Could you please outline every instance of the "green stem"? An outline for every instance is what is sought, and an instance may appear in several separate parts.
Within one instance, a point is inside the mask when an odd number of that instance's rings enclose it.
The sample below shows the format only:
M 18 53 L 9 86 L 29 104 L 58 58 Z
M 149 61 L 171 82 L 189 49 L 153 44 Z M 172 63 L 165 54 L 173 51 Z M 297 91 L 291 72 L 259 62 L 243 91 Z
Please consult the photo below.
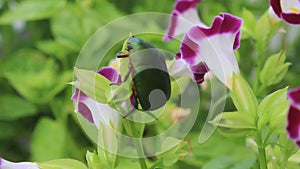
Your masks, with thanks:
M 133 137 L 134 141 L 137 151 L 139 158 L 140 156 L 139 160 L 141 169 L 148 169 L 147 166 L 146 162 L 144 158 L 140 158 L 144 156 L 143 148 L 142 145 L 141 141 L 139 137 L 138 131 L 136 129 L 135 123 L 131 121 L 129 121 L 131 130 L 132 132 Z
M 265 144 L 264 146 L 261 134 L 261 131 L 258 131 L 256 139 L 256 141 L 258 148 L 258 157 L 259 159 L 260 169 L 267 169 L 267 163 L 266 159 Z
M 257 61 L 256 66 L 256 73 L 254 82 L 253 87 L 254 92 L 257 96 L 258 93 L 260 81 L 259 77 L 260 79 L 260 73 L 262 69 L 262 55 L 258 55 L 257 59 L 255 60 Z

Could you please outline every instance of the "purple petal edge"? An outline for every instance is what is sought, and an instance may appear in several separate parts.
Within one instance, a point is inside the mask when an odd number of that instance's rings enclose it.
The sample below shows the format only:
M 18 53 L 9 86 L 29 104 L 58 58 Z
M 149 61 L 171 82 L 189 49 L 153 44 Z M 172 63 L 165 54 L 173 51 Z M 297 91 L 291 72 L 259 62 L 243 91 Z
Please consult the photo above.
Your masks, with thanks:
M 202 2 L 202 0 L 177 0 L 175 4 L 174 5 L 174 9 L 175 9 L 180 12 L 182 13 L 187 10 L 191 8 L 195 8 L 198 3 Z
M 281 16 L 282 14 L 282 19 L 288 23 L 293 24 L 300 24 L 300 14 L 290 13 L 282 13 Z
M 192 27 L 188 33 L 189 35 L 190 36 L 194 38 L 199 40 L 202 39 L 212 36 L 216 36 L 215 35 L 228 33 L 235 34 L 235 39 L 233 47 L 233 49 L 235 49 L 239 48 L 240 44 L 240 29 L 242 25 L 242 19 L 241 19 L 230 14 L 224 13 L 223 13 L 219 15 L 221 16 L 216 16 L 213 22 L 211 27 L 207 28 L 206 27 L 196 26 Z
M 78 105 L 78 113 L 79 111 L 81 115 L 86 118 L 89 122 L 94 123 L 94 122 L 91 111 L 89 108 L 90 107 L 85 106 L 87 105 L 81 102 L 79 102 Z
M 295 141 L 295 142 L 300 148 L 300 87 L 294 89 L 292 89 L 288 91 L 288 98 L 290 101 L 290 106 L 288 112 L 287 121 L 287 125 L 286 129 L 288 133 L 289 138 Z
M 71 98 L 73 101 L 77 100 L 81 101 L 88 97 L 88 96 L 78 89 L 76 88 L 74 89 L 75 91 L 71 97 Z
M 204 62 L 200 62 L 200 63 L 191 67 L 191 69 L 193 73 L 195 82 L 197 82 L 199 84 L 203 82 L 204 82 L 204 77 L 205 75 L 209 70 L 207 66 Z
M 297 88 L 293 89 L 292 89 L 288 91 L 288 98 L 293 106 L 300 105 L 300 87 Z
M 294 140 L 297 139 L 299 139 L 300 135 L 299 137 L 300 123 L 300 110 L 298 108 L 291 105 L 288 111 L 288 117 L 287 128 L 286 128 L 288 132 L 289 137 Z
M 178 15 L 176 11 L 173 11 L 171 15 L 169 26 L 168 26 L 166 35 L 163 37 L 163 41 L 169 41 L 175 38 L 173 36 L 175 33 L 176 26 L 178 23 L 178 19 L 179 21 Z
M 281 3 L 280 0 L 270 0 L 270 5 L 272 8 L 274 12 L 278 17 L 282 19 L 286 22 L 290 24 L 300 24 L 300 14 L 298 13 L 299 14 L 293 13 L 286 13 L 282 11 Z
M 198 55 L 197 54 L 199 51 L 200 50 L 198 44 L 193 41 L 190 39 L 188 34 L 186 34 L 183 39 L 180 48 L 180 57 L 188 63 L 188 64 L 193 65 L 197 59 Z
M 75 103 L 75 106 L 78 108 L 75 108 L 81 115 L 89 121 L 89 122 L 94 123 L 94 121 L 92 117 L 92 114 L 89 108 L 83 103 L 84 101 L 84 100 L 88 99 L 88 96 L 81 91 L 77 88 L 74 88 L 75 92 L 73 94 L 71 98 Z
M 177 0 L 175 4 L 174 3 L 174 8 L 172 12 L 171 13 L 170 22 L 168 26 L 166 35 L 163 37 L 163 41 L 169 41 L 175 38 L 174 36 L 178 36 L 174 34 L 176 34 L 176 30 L 178 26 L 179 22 L 179 20 L 183 20 L 182 15 L 189 10 L 196 10 L 196 5 L 201 2 L 203 1 L 201 0 Z M 197 16 L 194 16 L 198 18 L 198 19 L 200 23 L 200 18 L 199 20 L 198 14 L 196 14 Z M 189 18 L 184 18 L 187 20 L 189 20 Z
M 98 72 L 100 74 L 105 77 L 113 83 L 119 83 L 123 82 L 121 80 L 121 76 L 114 68 L 110 67 L 105 67 L 101 68 Z
M 280 18 L 281 18 L 282 9 L 281 8 L 280 0 L 270 0 L 270 5 L 272 8 L 275 14 Z
M 229 14 L 224 13 L 219 16 L 215 17 L 215 18 L 211 27 L 209 28 L 204 27 L 200 26 L 196 26 L 192 27 L 184 37 L 180 48 L 181 55 L 184 60 L 191 65 L 194 65 L 196 60 L 197 60 L 197 54 L 200 50 L 200 48 L 197 43 L 194 42 L 191 38 L 199 40 L 206 39 L 211 36 L 216 36 L 216 35 L 229 33 L 235 35 L 234 43 L 233 44 L 232 49 L 236 49 L 239 48 L 240 44 L 240 29 L 242 25 L 242 19 L 239 18 Z

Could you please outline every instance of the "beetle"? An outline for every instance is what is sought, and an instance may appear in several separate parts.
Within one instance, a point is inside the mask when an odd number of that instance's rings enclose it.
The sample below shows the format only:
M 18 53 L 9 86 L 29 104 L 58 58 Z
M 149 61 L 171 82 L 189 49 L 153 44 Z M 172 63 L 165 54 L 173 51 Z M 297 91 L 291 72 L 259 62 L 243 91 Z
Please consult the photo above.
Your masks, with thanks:
M 171 90 L 170 77 L 168 73 L 165 59 L 162 53 L 157 50 L 152 44 L 134 36 L 130 36 L 124 43 L 121 51 L 117 54 L 117 58 L 129 58 L 129 71 L 126 75 L 124 81 L 126 81 L 131 74 L 132 80 L 133 104 L 134 108 L 139 110 L 146 111 L 152 111 L 164 106 L 170 97 Z M 130 112 L 125 116 L 132 114 Z M 135 110 L 133 108 L 132 112 Z

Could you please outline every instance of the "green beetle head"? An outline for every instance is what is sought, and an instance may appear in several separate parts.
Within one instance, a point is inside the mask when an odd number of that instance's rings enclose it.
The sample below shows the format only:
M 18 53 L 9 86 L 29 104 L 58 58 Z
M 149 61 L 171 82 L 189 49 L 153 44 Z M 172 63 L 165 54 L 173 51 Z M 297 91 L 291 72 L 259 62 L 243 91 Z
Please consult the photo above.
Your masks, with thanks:
M 125 41 L 123 44 L 122 50 L 119 53 L 118 51 L 117 57 L 120 58 L 124 58 L 129 56 L 132 49 L 137 50 L 138 50 L 139 46 L 144 42 L 141 39 L 137 38 L 133 35 L 129 35 L 131 36 L 127 39 Z

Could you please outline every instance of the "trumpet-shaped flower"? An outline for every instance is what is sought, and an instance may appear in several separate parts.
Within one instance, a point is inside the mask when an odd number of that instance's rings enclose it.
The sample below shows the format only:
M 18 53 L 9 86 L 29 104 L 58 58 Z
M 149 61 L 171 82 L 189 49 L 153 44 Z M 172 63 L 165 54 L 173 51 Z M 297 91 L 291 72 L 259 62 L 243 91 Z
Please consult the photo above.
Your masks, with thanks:
M 233 50 L 239 48 L 240 42 L 240 31 L 242 23 L 241 19 L 229 14 L 224 13 L 216 17 L 215 18 L 211 27 L 205 26 L 199 19 L 196 7 L 197 4 L 203 0 L 177 0 L 175 3 L 167 33 L 163 40 L 167 41 L 172 39 L 179 34 L 186 33 L 182 41 L 179 54 L 177 54 L 177 60 L 173 66 L 179 70 L 172 73 L 187 74 L 196 82 L 201 84 L 204 80 L 204 75 L 210 70 L 216 77 L 230 88 L 231 88 L 231 78 L 234 73 L 239 73 L 238 64 Z M 184 63 L 187 63 L 188 69 Z
M 170 22 L 166 35 L 163 39 L 164 41 L 168 41 L 179 35 L 186 33 L 189 28 L 195 25 L 204 25 L 199 18 L 196 6 L 199 2 L 203 1 L 201 0 L 177 0 L 174 6 L 174 9 L 171 14 Z
M 30 162 L 20 162 L 16 163 L 5 160 L 4 159 L 0 157 L 0 169 L 39 169 L 38 165 L 36 163 Z
M 270 0 L 270 4 L 275 13 L 278 17 L 282 19 L 288 23 L 293 24 L 300 24 L 300 1 L 298 0 Z
M 288 111 L 287 126 L 287 131 L 290 138 L 300 147 L 300 86 L 299 88 L 293 89 L 288 92 L 288 98 L 290 101 L 290 106 Z
M 78 112 L 89 121 L 94 124 L 99 128 L 99 126 L 100 122 L 101 122 L 107 125 L 112 125 L 112 127 L 117 127 L 119 118 L 119 114 L 116 110 L 112 108 L 107 104 L 100 103 L 89 97 L 83 93 L 83 92 L 76 88 L 73 94 L 71 99 L 76 102 L 75 103 L 75 112 Z M 113 83 L 121 83 L 121 77 L 119 73 L 114 69 L 110 67 L 103 67 L 97 72 L 101 75 L 105 77 Z
M 239 48 L 240 42 L 240 31 L 242 23 L 242 20 L 236 17 L 229 14 L 224 13 L 219 16 L 215 17 L 212 26 L 209 28 L 201 26 L 194 26 L 186 33 L 184 37 L 180 48 L 181 58 L 187 62 L 191 66 L 189 67 L 194 67 L 198 65 L 203 65 L 202 62 L 204 62 L 207 66 L 209 70 L 213 72 L 216 77 L 230 88 L 231 78 L 234 72 L 237 73 L 239 72 L 238 64 L 233 50 Z

